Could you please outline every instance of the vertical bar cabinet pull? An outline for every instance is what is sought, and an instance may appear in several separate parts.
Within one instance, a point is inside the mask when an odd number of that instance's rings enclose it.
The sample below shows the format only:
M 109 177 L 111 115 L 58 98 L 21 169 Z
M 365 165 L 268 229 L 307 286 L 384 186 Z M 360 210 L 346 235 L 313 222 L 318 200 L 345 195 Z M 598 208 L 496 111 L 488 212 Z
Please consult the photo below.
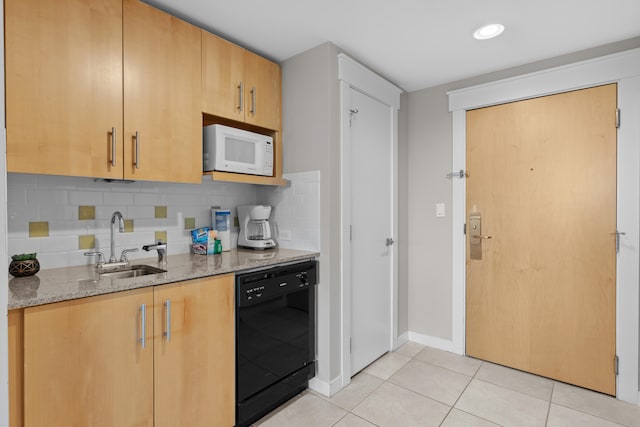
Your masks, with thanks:
M 143 349 L 146 347 L 146 304 L 142 303 L 140 307 L 141 315 L 141 338 L 138 339 L 138 342 L 140 342 Z
M 171 302 L 168 298 L 165 302 L 166 312 L 166 331 L 163 335 L 166 337 L 166 341 L 169 342 L 171 341 Z

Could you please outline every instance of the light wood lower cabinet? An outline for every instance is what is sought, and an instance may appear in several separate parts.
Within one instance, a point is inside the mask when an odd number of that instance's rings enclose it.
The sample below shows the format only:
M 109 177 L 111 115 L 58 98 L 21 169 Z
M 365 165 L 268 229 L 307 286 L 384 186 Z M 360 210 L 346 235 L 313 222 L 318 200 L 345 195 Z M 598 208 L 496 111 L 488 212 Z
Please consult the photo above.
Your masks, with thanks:
M 233 426 L 235 419 L 235 399 L 233 275 L 224 275 L 34 307 L 12 312 L 10 316 L 10 365 L 16 373 L 10 386 L 11 420 L 11 427 L 22 426 Z M 23 366 L 23 381 L 19 377 Z
M 235 368 L 234 287 L 233 274 L 156 287 L 154 295 L 155 301 L 155 334 L 154 338 L 155 362 L 155 427 L 196 426 L 233 426 L 235 422 Z

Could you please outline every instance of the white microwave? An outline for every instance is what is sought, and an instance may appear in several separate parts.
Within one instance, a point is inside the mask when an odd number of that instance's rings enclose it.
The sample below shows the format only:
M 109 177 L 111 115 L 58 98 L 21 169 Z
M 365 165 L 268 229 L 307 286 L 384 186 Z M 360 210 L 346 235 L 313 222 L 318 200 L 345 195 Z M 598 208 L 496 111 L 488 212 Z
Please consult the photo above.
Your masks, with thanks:
M 219 171 L 268 176 L 273 176 L 273 137 L 227 126 L 216 124 L 203 127 L 203 171 Z

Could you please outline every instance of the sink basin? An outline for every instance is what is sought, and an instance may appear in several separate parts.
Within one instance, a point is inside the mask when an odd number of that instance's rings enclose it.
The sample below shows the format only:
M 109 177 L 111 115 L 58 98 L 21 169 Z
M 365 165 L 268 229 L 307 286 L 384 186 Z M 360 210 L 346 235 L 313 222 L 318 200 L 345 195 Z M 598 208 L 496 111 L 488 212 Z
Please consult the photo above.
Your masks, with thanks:
M 116 271 L 100 273 L 100 278 L 119 279 L 130 278 L 162 273 L 166 272 L 166 270 L 151 266 L 147 265 L 133 265 L 125 269 Z

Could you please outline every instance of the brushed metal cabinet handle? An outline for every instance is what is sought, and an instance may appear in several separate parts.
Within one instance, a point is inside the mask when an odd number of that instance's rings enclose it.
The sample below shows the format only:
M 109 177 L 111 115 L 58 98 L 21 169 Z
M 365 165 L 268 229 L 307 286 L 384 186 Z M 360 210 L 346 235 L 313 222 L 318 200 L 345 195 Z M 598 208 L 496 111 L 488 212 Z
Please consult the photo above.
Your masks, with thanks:
M 244 96 L 243 87 L 243 82 L 241 81 L 237 87 L 239 91 L 239 102 L 238 109 L 239 111 L 243 111 Z
M 257 110 L 256 105 L 256 88 L 254 87 L 253 86 L 250 92 L 251 94 L 251 108 L 250 113 L 253 115 L 255 115 Z
M 171 302 L 168 298 L 165 302 L 166 312 L 166 331 L 163 335 L 166 337 L 166 341 L 169 342 L 171 341 Z
M 146 347 L 146 304 L 141 304 L 140 309 L 139 309 L 141 313 L 141 338 L 138 339 L 138 342 L 140 342 L 143 349 Z
M 140 168 L 140 138 L 139 131 L 136 131 L 135 136 L 136 143 L 135 148 L 135 160 L 134 165 L 135 163 L 135 168 L 138 169 Z
M 112 126 L 111 135 L 111 162 L 112 166 L 116 167 L 116 146 L 117 142 L 116 135 L 116 128 Z

